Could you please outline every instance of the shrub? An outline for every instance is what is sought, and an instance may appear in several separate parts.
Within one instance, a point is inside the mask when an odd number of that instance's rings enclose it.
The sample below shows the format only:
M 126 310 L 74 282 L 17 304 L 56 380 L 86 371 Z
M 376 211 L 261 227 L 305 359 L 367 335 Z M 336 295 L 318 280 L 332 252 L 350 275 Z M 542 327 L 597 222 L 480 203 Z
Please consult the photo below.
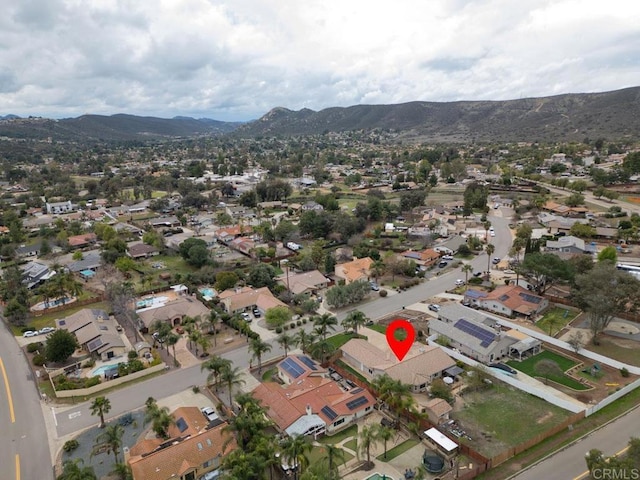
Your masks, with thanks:
M 469 279 L 468 284 L 473 285 L 478 285 L 482 284 L 483 280 L 482 278 L 478 277 L 473 277 Z
M 69 440 L 64 443 L 63 448 L 64 452 L 69 453 L 78 448 L 79 447 L 79 443 L 77 440 L 73 439 Z
M 622 377 L 626 378 L 629 377 L 630 373 L 628 369 L 625 367 L 624 367 L 620 369 L 620 373 Z
M 289 329 L 294 329 L 295 327 L 295 323 L 293 322 L 291 322 L 289 326 L 291 328 Z
M 43 345 L 42 342 L 34 342 L 29 344 L 28 344 L 26 348 L 28 353 L 34 353 L 40 349 L 41 349 Z
M 93 359 L 89 359 L 84 363 L 84 367 L 87 368 L 93 368 L 95 365 L 95 360 Z
M 296 323 L 297 326 L 301 326 L 302 325 L 302 321 L 301 320 L 297 320 Z
M 387 290 L 383 289 L 382 288 L 379 292 L 379 296 L 384 298 L 384 296 L 385 298 L 388 294 Z
M 93 377 L 86 379 L 85 382 L 84 387 L 87 388 L 97 385 L 101 383 L 100 377 L 98 376 L 93 376 Z
M 276 327 L 275 332 L 277 334 L 281 334 L 283 332 L 283 328 L 281 327 Z
M 138 353 L 134 350 L 130 350 L 128 353 L 128 357 L 130 360 L 138 357 Z
M 307 320 L 308 319 L 304 318 L 302 319 L 302 323 L 306 325 L 307 324 Z
M 43 366 L 45 362 L 45 356 L 42 354 L 35 354 L 33 358 L 33 364 L 36 366 Z

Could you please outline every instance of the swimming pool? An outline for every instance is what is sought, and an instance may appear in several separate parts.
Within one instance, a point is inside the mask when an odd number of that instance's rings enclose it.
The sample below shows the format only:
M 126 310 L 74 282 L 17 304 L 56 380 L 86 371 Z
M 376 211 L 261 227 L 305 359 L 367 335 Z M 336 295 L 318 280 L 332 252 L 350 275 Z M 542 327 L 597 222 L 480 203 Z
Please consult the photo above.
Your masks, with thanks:
M 105 371 L 112 369 L 117 369 L 118 365 L 119 364 L 111 364 L 107 365 L 103 365 L 99 367 L 98 367 L 91 372 L 90 376 L 100 376 L 100 377 L 104 376 Z
M 214 290 L 212 288 L 206 287 L 208 288 L 203 288 L 199 289 L 199 291 L 202 295 L 205 300 L 209 300 L 214 298 L 215 294 Z
M 165 304 L 169 297 L 163 296 L 158 297 L 152 297 L 140 300 L 136 302 L 136 309 L 141 309 L 160 306 Z
M 368 479 L 365 480 L 394 480 L 393 477 L 386 475 L 382 474 L 382 475 L 376 472 L 372 475 L 366 478 Z

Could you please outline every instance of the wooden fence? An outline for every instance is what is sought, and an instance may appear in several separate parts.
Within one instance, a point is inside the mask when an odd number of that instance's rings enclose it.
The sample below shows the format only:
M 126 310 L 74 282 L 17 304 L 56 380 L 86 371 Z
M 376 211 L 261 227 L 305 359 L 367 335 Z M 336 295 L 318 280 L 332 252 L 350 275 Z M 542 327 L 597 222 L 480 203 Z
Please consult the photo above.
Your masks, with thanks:
M 88 305 L 100 302 L 104 300 L 104 296 L 99 296 L 82 300 L 78 300 L 55 307 L 50 308 L 42 310 L 32 311 L 30 312 L 33 317 L 38 317 L 47 314 L 61 312 L 75 307 Z

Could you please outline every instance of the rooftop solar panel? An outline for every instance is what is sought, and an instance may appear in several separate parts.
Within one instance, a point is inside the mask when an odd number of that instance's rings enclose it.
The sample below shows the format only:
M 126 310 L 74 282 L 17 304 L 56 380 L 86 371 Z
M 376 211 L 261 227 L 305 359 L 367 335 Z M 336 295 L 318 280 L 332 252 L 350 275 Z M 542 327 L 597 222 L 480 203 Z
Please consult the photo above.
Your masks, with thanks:
M 181 417 L 176 421 L 176 425 L 181 433 L 185 431 L 188 427 L 186 422 L 183 417 Z
M 541 302 L 542 298 L 537 296 L 525 293 L 519 293 L 520 297 L 524 299 L 526 301 L 530 303 L 538 304 Z
M 321 409 L 322 413 L 329 418 L 329 420 L 333 421 L 338 416 L 336 412 L 330 407 L 326 406 Z
M 456 322 L 455 327 L 481 341 L 481 347 L 487 347 L 495 340 L 496 334 L 487 330 L 464 319 L 461 319 Z
M 283 369 L 293 378 L 297 378 L 304 373 L 304 369 L 299 365 L 291 358 L 287 358 L 280 364 Z
M 299 356 L 298 359 L 308 367 L 312 370 L 317 370 L 317 366 L 313 360 L 306 356 Z
M 100 337 L 90 341 L 87 345 L 87 346 L 90 352 L 93 352 L 99 348 L 103 345 L 103 341 Z
M 346 405 L 349 410 L 353 410 L 367 403 L 368 399 L 364 396 L 361 396 L 349 402 L 348 401 Z
M 363 391 L 363 388 L 357 388 L 349 392 L 352 394 L 356 394 L 359 393 Z

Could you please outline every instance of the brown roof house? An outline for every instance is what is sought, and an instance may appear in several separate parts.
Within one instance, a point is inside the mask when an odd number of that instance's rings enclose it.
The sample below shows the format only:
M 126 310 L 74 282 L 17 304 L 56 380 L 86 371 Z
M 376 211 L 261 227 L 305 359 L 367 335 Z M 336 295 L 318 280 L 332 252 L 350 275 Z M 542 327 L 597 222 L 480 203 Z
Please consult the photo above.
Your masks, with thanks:
M 296 273 L 292 273 L 287 268 L 285 274 L 278 276 L 276 280 L 293 294 L 309 293 L 314 294 L 319 290 L 326 288 L 330 282 L 319 270 L 314 270 L 306 272 Z
M 375 399 L 367 390 L 358 387 L 347 389 L 328 377 L 328 372 L 306 355 L 290 355 L 278 364 L 278 375 L 286 386 L 273 382 L 264 382 L 253 391 L 253 395 L 267 407 L 267 413 L 279 430 L 290 435 L 311 435 L 315 437 L 324 433 L 333 433 L 344 428 L 373 411 Z
M 235 441 L 225 430 L 227 423 L 220 420 L 208 422 L 198 407 L 180 407 L 172 413 L 175 423 L 169 427 L 168 432 L 170 438 L 166 440 L 155 438 L 139 440 L 125 455 L 133 476 L 134 480 L 149 480 L 153 479 L 172 480 L 213 480 L 220 475 L 220 466 L 224 457 L 237 448 Z
M 548 300 L 535 294 L 531 291 L 517 285 L 504 285 L 498 287 L 491 292 L 487 293 L 477 300 L 478 305 L 487 310 L 506 316 L 520 316 L 528 318 L 540 313 L 547 309 L 549 305 Z
M 246 286 L 245 287 L 225 290 L 218 295 L 219 298 L 226 311 L 231 314 L 243 312 L 252 309 L 256 307 L 264 312 L 271 308 L 279 306 L 287 306 L 275 297 L 274 297 L 268 287 L 264 287 L 256 289 Z
M 160 252 L 158 248 L 154 246 L 143 243 L 138 243 L 129 245 L 127 255 L 133 259 L 147 258 L 158 255 Z
M 85 234 L 77 235 L 68 237 L 67 241 L 70 247 L 75 248 L 80 248 L 88 246 L 95 243 L 97 240 L 97 235 L 94 233 L 89 233 Z
M 152 302 L 142 304 L 147 300 L 142 300 L 138 301 L 139 309 L 135 311 L 146 328 L 150 328 L 155 322 L 167 322 L 173 326 L 180 325 L 185 317 L 199 317 L 204 318 L 209 315 L 210 310 L 200 301 L 193 297 L 180 296 L 174 299 L 167 296 L 164 302 L 161 296 L 152 297 Z
M 334 270 L 335 276 L 345 281 L 346 284 L 361 280 L 368 280 L 370 276 L 370 270 L 373 263 L 372 259 L 368 257 L 357 259 L 348 262 L 336 265 Z
M 425 266 L 429 266 L 433 265 L 439 261 L 440 257 L 440 253 L 432 249 L 428 248 L 427 249 L 420 251 L 407 250 L 407 251 L 401 253 L 402 257 L 407 259 L 414 260 L 418 265 Z
M 126 351 L 126 347 L 116 328 L 118 326 L 115 320 L 108 315 L 105 311 L 97 309 L 83 309 L 75 313 L 64 318 L 56 320 L 56 327 L 68 331 L 76 336 L 78 343 L 82 348 L 87 350 L 90 354 L 99 356 L 103 360 L 107 360 L 124 355 Z
M 445 370 L 455 366 L 454 360 L 438 347 L 414 343 L 401 363 L 388 346 L 385 335 L 372 330 L 367 332 L 367 340 L 361 339 L 352 339 L 341 347 L 342 359 L 360 373 L 369 379 L 386 374 L 393 379 L 412 386 L 413 392 L 423 392 L 434 379 L 442 377 Z

